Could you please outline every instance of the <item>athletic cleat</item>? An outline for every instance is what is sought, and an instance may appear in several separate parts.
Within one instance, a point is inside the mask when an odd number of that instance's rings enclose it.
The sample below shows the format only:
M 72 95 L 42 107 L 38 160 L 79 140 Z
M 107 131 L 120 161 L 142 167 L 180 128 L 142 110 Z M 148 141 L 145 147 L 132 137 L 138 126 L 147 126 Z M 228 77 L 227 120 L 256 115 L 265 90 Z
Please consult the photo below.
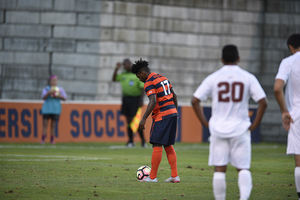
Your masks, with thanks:
M 50 143 L 54 145 L 56 143 L 54 141 L 50 141 L 52 142 Z
M 146 143 L 142 143 L 142 147 L 145 148 L 147 148 L 147 144 Z
M 179 183 L 180 182 L 180 178 L 181 177 L 177 176 L 175 178 L 170 176 L 169 178 L 164 181 L 165 182 L 175 183 Z
M 158 182 L 157 179 L 158 178 L 152 179 L 149 177 L 147 177 L 141 180 L 138 181 L 143 182 Z
M 46 135 L 42 135 L 42 138 L 40 143 L 43 144 L 45 144 L 45 141 Z
M 135 144 L 131 142 L 129 142 L 125 145 L 128 147 L 130 147 L 130 148 L 135 146 Z

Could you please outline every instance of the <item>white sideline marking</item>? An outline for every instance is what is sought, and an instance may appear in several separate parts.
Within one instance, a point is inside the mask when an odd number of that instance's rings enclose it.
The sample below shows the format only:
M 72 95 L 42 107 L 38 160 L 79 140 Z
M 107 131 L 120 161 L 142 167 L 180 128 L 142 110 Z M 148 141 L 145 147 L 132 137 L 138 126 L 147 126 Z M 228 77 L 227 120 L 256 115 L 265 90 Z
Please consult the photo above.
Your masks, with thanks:
M 124 146 L 126 145 L 106 146 L 69 146 L 55 145 L 51 146 L 41 145 L 0 145 L 0 149 L 3 148 L 20 148 L 37 149 L 129 149 L 131 148 Z
M 109 149 L 131 149 L 136 147 L 128 147 L 124 145 L 119 145 L 121 146 L 109 146 Z
M 32 157 L 49 158 L 57 158 L 55 159 L 0 159 L 0 161 L 62 161 L 73 160 L 71 161 L 78 160 L 110 160 L 111 158 L 93 157 L 86 157 L 68 156 L 60 156 L 36 155 L 28 155 L 10 154 L 0 154 L 0 158 L 1 156 L 3 157 L 7 156 L 12 157 Z
M 278 145 L 267 146 L 265 145 L 256 145 L 251 147 L 253 148 L 251 149 L 277 149 L 278 147 Z
M 88 146 L 90 147 L 84 146 L 64 146 L 58 145 L 60 146 L 54 145 L 50 146 L 44 145 L 0 145 L 0 148 L 21 148 L 38 149 L 106 149 L 109 147 L 100 147 Z
M 51 158 L 67 158 L 67 159 L 69 158 L 84 159 L 88 158 L 93 159 L 109 159 L 111 158 L 91 157 L 86 157 L 70 156 L 60 156 L 44 155 L 31 155 L 15 154 L 0 154 L 0 156 L 10 156 L 25 157 L 36 157 Z
M 32 161 L 71 161 L 86 160 L 100 160 L 98 159 L 93 159 L 87 158 L 85 159 L 0 159 L 0 161 L 14 161 L 12 162 L 26 161 L 24 162 L 29 161 L 29 162 Z
M 72 146 L 54 145 L 50 146 L 46 145 L 0 145 L 0 149 L 3 148 L 7 148 L 32 149 L 131 149 L 133 148 L 129 148 L 124 145 L 112 146 Z M 207 145 L 194 144 L 183 146 L 177 146 L 175 143 L 174 148 L 179 150 L 184 149 L 182 150 L 189 149 L 209 149 L 209 146 Z M 278 147 L 278 145 L 258 145 L 254 144 L 256 145 L 252 145 L 252 149 L 277 149 Z

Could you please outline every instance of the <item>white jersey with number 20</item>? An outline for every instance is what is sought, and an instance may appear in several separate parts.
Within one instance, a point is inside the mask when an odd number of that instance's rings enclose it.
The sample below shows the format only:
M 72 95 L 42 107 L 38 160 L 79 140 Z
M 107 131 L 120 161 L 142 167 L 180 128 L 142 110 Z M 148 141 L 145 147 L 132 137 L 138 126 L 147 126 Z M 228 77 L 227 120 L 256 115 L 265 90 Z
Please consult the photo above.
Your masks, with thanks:
M 266 97 L 266 95 L 255 76 L 236 65 L 226 65 L 210 75 L 206 78 L 204 80 L 195 92 L 193 96 L 201 101 L 205 101 L 208 97 L 212 97 L 212 115 L 209 121 L 209 128 L 211 135 L 214 135 L 225 138 L 234 137 L 245 133 L 251 124 L 249 116 L 248 103 L 250 97 L 256 102 Z

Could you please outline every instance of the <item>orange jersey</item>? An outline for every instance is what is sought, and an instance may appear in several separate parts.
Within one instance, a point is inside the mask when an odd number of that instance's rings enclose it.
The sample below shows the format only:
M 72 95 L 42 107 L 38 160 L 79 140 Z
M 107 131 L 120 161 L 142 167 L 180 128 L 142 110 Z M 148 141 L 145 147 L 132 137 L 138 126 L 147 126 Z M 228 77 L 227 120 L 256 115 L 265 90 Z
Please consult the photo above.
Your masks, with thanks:
M 156 95 L 157 102 L 154 109 L 153 108 L 152 117 L 155 121 L 160 121 L 165 118 L 176 116 L 178 116 L 177 110 L 173 101 L 173 94 L 171 91 L 172 86 L 169 80 L 165 77 L 159 74 L 153 73 L 152 73 L 147 77 L 149 78 L 145 81 L 144 88 L 146 93 L 148 97 L 152 95 Z

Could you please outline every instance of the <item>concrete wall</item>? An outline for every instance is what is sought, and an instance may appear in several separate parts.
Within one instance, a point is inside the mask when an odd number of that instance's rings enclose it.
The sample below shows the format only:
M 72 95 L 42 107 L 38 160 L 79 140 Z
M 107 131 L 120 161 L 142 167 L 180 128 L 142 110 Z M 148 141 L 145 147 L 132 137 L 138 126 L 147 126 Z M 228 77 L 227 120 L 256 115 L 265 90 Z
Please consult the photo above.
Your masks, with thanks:
M 141 57 L 149 60 L 151 69 L 168 77 L 171 81 L 179 96 L 180 102 L 189 102 L 194 91 L 204 78 L 209 74 L 222 66 L 220 60 L 222 46 L 229 43 L 236 44 L 239 48 L 241 60 L 240 66 L 253 73 L 258 77 L 267 93 L 270 103 L 262 125 L 262 139 L 266 141 L 284 141 L 286 137 L 281 125 L 279 110 L 272 93 L 272 87 L 279 63 L 288 53 L 285 42 L 288 36 L 292 33 L 299 32 L 300 22 L 300 2 L 295 1 L 247 0 L 195 0 L 191 1 L 181 0 L 144 0 L 112 1 L 90 0 L 0 0 L 0 98 L 5 99 L 40 99 L 41 91 L 46 84 L 49 74 L 57 74 L 59 78 L 59 84 L 67 90 L 69 100 L 113 100 L 120 99 L 121 93 L 120 85 L 110 81 L 116 62 L 121 61 L 126 57 L 135 60 Z
M 261 127 L 263 135 L 262 136 L 262 140 L 267 141 L 286 141 L 287 133 L 282 127 L 280 110 L 273 94 L 273 89 L 274 79 L 277 73 L 279 65 L 282 59 L 290 55 L 286 42 L 289 35 L 300 32 L 300 1 L 266 1 L 265 10 L 264 27 L 262 36 L 262 50 L 260 68 L 258 75 L 259 79 L 265 90 L 268 96 L 269 102 L 269 106 L 263 119 Z

